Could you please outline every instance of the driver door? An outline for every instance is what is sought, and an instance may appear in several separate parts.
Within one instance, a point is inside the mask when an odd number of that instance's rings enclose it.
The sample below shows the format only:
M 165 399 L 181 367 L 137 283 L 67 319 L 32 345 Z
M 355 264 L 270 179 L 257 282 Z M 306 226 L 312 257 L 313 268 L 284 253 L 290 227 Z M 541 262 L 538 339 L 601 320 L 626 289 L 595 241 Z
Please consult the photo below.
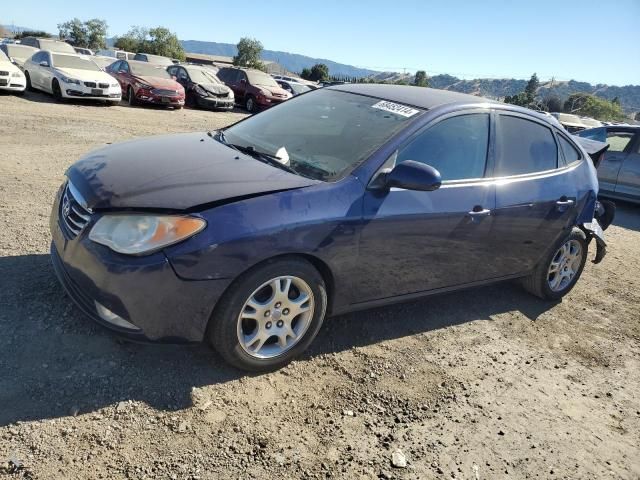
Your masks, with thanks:
M 367 301 L 466 284 L 478 280 L 478 266 L 487 260 L 491 250 L 489 236 L 492 220 L 491 213 L 495 206 L 495 186 L 484 179 L 490 143 L 490 113 L 484 109 L 458 113 L 439 119 L 417 134 L 399 149 L 396 157 L 387 161 L 389 167 L 406 160 L 415 160 L 432 166 L 440 172 L 443 181 L 441 187 L 434 191 L 415 191 L 393 188 L 385 193 L 367 190 L 364 199 L 364 225 L 361 232 L 359 254 L 360 282 L 355 283 L 357 301 Z

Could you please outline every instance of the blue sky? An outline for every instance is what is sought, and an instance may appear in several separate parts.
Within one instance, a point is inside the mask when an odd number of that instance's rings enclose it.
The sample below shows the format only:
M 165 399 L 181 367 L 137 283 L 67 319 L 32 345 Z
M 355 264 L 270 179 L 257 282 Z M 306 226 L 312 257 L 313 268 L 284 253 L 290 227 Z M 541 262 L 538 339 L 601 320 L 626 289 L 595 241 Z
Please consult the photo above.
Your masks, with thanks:
M 182 39 L 235 43 L 243 36 L 256 37 L 267 49 L 286 51 L 379 70 L 413 71 L 424 68 L 429 74 L 449 73 L 460 77 L 527 78 L 535 71 L 541 79 L 576 80 L 617 85 L 640 84 L 640 55 L 636 52 L 640 41 L 640 0 L 504 1 L 355 0 L 287 1 L 217 1 L 111 0 L 107 2 L 64 2 L 23 0 L 19 2 L 5 2 L 0 12 L 0 24 L 12 24 L 57 32 L 56 25 L 73 17 L 84 20 L 95 17 L 107 19 L 110 36 L 124 33 L 133 25 L 152 27 L 160 25 L 168 27 Z

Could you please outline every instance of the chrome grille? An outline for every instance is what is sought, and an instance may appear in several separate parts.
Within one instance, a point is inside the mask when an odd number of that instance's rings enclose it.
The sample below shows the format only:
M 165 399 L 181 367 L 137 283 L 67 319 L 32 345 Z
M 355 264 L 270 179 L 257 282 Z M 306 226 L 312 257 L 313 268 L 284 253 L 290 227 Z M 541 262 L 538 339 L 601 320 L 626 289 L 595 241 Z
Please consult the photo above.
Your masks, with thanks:
M 9 74 L 9 72 L 7 71 L 0 71 L 0 76 L 8 76 Z
M 84 82 L 84 85 L 87 87 L 92 88 L 96 88 L 96 82 Z
M 91 211 L 82 205 L 80 202 L 81 197 L 71 184 L 67 182 L 61 198 L 59 215 L 62 223 L 66 229 L 66 232 L 70 238 L 75 238 L 80 234 L 89 222 L 91 217 Z
M 107 83 L 99 83 L 99 88 L 105 89 L 109 88 L 109 84 Z
M 176 96 L 178 91 L 166 89 L 153 89 L 152 88 L 151 93 L 155 95 L 166 96 Z

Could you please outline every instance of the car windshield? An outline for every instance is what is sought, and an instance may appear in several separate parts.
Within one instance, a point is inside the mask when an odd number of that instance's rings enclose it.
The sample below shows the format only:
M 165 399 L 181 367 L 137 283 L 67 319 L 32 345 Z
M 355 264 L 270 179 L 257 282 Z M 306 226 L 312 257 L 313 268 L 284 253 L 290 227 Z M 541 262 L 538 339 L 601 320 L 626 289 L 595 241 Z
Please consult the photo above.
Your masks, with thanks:
M 214 84 L 219 84 L 221 83 L 217 77 L 212 73 L 208 72 L 198 69 L 188 69 L 188 73 L 192 81 L 196 83 L 209 84 L 213 83 Z
M 52 40 L 40 39 L 39 42 L 42 50 L 47 50 L 52 52 L 71 53 L 75 53 L 74 48 L 69 44 L 65 42 Z
M 67 68 L 74 69 L 95 71 L 99 71 L 100 69 L 94 62 L 88 59 L 77 56 L 69 55 L 65 55 L 53 54 L 53 65 L 57 68 Z
M 246 72 L 250 85 L 258 85 L 270 87 L 279 87 L 276 81 L 270 76 L 265 73 L 256 71 L 248 71 Z
M 289 84 L 293 91 L 297 94 L 303 93 L 309 91 L 310 87 L 307 86 L 302 84 L 291 82 Z
M 139 76 L 145 76 L 165 78 L 172 78 L 165 69 L 156 65 L 144 62 L 138 63 L 134 63 L 130 62 L 130 69 L 133 74 Z
M 9 59 L 4 52 L 0 50 L 0 61 L 9 61 Z
M 366 96 L 332 90 L 317 90 L 312 93 L 294 98 L 276 107 L 254 116 L 224 130 L 224 142 L 242 147 L 252 147 L 257 151 L 275 155 L 300 175 L 324 181 L 335 181 L 345 176 L 414 118 L 421 111 Z
M 8 55 L 12 57 L 23 59 L 29 58 L 33 55 L 36 50 L 27 46 L 15 45 L 7 45 Z

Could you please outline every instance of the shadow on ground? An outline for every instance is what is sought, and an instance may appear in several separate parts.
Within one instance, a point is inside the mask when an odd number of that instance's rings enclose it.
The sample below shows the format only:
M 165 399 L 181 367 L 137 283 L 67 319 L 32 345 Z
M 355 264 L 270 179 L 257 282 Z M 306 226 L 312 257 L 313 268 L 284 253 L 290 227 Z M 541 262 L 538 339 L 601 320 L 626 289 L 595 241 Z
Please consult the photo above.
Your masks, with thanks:
M 225 365 L 206 345 L 184 346 L 125 344 L 80 314 L 63 292 L 54 275 L 48 254 L 0 257 L 0 327 L 3 333 L 0 339 L 0 426 L 15 422 L 67 416 L 76 407 L 83 414 L 123 400 L 140 400 L 158 409 L 175 410 L 191 407 L 191 387 L 220 384 L 247 375 Z M 496 314 L 517 309 L 533 320 L 554 305 L 525 294 L 517 284 L 502 285 L 431 297 L 423 300 L 346 315 L 329 319 L 302 362 L 324 353 L 335 352 L 478 320 L 488 320 Z
M 635 231 L 640 231 L 640 205 L 630 203 L 621 201 L 616 201 L 616 212 L 613 224 L 620 227 Z

